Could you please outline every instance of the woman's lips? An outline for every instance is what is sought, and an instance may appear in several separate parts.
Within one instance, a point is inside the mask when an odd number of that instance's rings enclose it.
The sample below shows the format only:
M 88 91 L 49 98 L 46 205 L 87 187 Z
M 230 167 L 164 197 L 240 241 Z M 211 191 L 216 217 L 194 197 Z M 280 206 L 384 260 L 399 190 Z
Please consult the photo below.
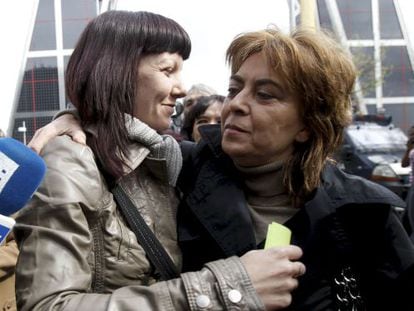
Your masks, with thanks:
M 172 105 L 164 104 L 161 106 L 165 107 L 165 108 L 168 112 L 168 113 L 172 115 L 173 114 L 175 105 Z
M 226 124 L 224 128 L 225 132 L 234 133 L 247 133 L 248 131 L 239 126 L 238 126 L 234 124 Z

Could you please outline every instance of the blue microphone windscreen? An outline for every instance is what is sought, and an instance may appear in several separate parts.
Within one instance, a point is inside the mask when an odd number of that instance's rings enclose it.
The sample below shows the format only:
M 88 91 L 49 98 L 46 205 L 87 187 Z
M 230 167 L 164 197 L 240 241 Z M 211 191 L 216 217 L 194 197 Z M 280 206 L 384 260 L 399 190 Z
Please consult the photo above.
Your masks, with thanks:
M 29 201 L 33 194 L 39 186 L 46 172 L 46 166 L 42 158 L 29 148 L 17 140 L 10 138 L 0 138 L 0 213 L 7 216 L 12 214 L 21 209 Z

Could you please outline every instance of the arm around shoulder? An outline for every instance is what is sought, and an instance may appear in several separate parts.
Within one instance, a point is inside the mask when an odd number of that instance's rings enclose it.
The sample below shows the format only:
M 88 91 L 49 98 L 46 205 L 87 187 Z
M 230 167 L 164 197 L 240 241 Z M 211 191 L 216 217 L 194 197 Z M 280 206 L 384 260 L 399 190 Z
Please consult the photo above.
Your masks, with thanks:
M 45 147 L 43 155 L 48 167 L 48 171 L 44 181 L 26 208 L 18 214 L 16 234 L 20 249 L 20 256 L 17 267 L 17 279 L 16 286 L 18 306 L 22 310 L 84 310 L 92 308 L 98 310 L 125 310 L 139 308 L 143 310 L 201 310 L 207 302 L 215 310 L 226 310 L 233 306 L 241 310 L 264 310 L 263 305 L 257 295 L 242 264 L 238 258 L 231 258 L 208 264 L 203 270 L 182 274 L 180 278 L 156 283 L 150 286 L 139 285 L 145 281 L 137 279 L 136 285 L 127 285 L 111 290 L 99 285 L 104 281 L 99 277 L 105 269 L 105 262 L 97 255 L 96 248 L 104 247 L 103 241 L 96 233 L 105 220 L 101 217 L 102 211 L 96 207 L 107 204 L 98 200 L 106 200 L 104 186 L 93 159 L 93 155 L 90 149 L 72 142 L 69 137 L 58 137 Z

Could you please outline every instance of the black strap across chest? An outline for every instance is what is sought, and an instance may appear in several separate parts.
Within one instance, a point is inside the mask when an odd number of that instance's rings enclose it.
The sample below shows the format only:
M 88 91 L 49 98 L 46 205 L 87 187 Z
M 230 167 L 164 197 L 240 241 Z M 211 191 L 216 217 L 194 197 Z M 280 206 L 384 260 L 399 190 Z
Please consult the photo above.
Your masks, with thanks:
M 163 280 L 167 280 L 179 277 L 179 274 L 175 265 L 163 246 L 145 222 L 143 218 L 134 204 L 126 194 L 119 184 L 112 191 L 118 206 L 126 219 L 131 230 L 135 233 L 137 240 L 144 249 L 150 261 L 158 271 Z

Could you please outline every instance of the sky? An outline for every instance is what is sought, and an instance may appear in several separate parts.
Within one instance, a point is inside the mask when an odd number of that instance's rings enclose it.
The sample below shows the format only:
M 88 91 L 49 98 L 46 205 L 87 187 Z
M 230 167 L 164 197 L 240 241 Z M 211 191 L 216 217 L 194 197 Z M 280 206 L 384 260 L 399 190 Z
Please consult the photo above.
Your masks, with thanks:
M 212 0 L 206 1 L 184 0 L 117 0 L 118 9 L 137 10 L 145 10 L 159 13 L 174 19 L 186 29 L 192 40 L 192 52 L 189 60 L 184 63 L 183 79 L 187 88 L 196 83 L 202 83 L 212 86 L 218 93 L 226 95 L 229 73 L 225 60 L 225 50 L 233 38 L 239 33 L 264 28 L 272 24 L 277 26 L 283 30 L 289 30 L 288 0 L 259 0 L 255 1 L 227 0 Z M 13 99 L 16 93 L 15 86 L 19 76 L 19 65 L 24 54 L 24 39 L 27 28 L 30 23 L 30 12 L 37 0 L 11 0 L 3 2 L 0 12 L 0 37 L 2 41 L 2 49 L 0 49 L 0 66 L 2 74 L 0 78 L 0 128 L 7 130 Z M 414 19 L 411 15 L 414 10 L 414 0 L 399 0 L 402 11 L 410 35 L 412 46 L 414 46 Z
M 204 83 L 210 85 L 219 93 L 225 95 L 227 91 L 229 72 L 225 60 L 225 51 L 232 39 L 241 32 L 265 28 L 272 23 L 283 30 L 289 30 L 289 21 L 288 0 L 259 0 L 255 1 L 237 0 L 211 0 L 207 1 L 187 0 L 117 0 L 117 8 L 129 10 L 145 10 L 155 12 L 173 18 L 186 29 L 190 36 L 193 46 L 191 56 L 184 64 L 184 80 L 188 88 L 195 83 Z M 414 49 L 414 19 L 411 14 L 414 10 L 414 0 L 398 0 L 411 38 L 411 44 Z
M 17 81 L 19 81 L 21 71 L 20 67 L 25 55 L 27 37 L 29 28 L 32 23 L 31 16 L 31 12 L 36 9 L 36 0 L 14 0 L 10 1 L 3 1 L 0 11 L 0 36 L 1 40 L 0 59 L 0 128 L 9 135 L 8 127 L 13 105 L 13 99 L 18 96 L 19 92 L 17 88 Z
M 187 88 L 196 83 L 203 83 L 212 87 L 219 93 L 225 95 L 227 90 L 229 73 L 228 68 L 225 63 L 225 52 L 232 39 L 239 33 L 264 28 L 271 24 L 275 25 L 284 30 L 288 30 L 289 26 L 288 0 L 265 0 L 251 1 L 229 0 L 213 0 L 205 1 L 177 0 L 173 1 L 161 0 L 138 1 L 134 0 L 118 0 L 117 8 L 129 10 L 144 10 L 158 13 L 171 18 L 178 22 L 189 34 L 192 41 L 192 50 L 190 58 L 184 63 L 183 78 Z

